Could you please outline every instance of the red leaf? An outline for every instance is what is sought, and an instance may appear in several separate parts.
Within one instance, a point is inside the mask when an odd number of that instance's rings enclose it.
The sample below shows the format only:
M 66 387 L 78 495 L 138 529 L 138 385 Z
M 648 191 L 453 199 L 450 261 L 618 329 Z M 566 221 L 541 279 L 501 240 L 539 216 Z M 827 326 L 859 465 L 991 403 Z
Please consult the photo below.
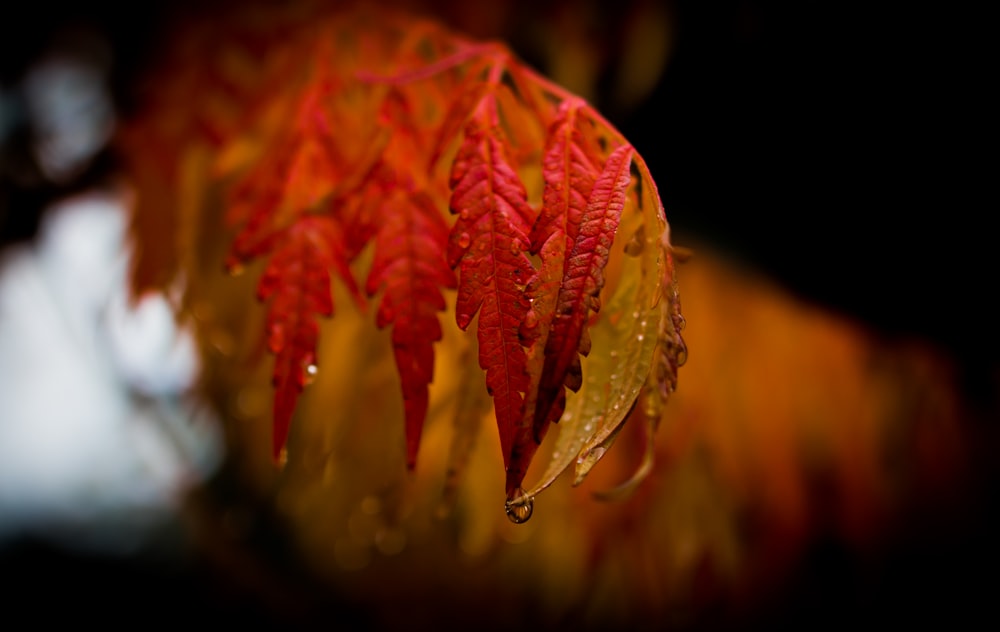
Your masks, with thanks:
M 528 284 L 527 292 L 531 306 L 520 331 L 522 339 L 530 344 L 528 367 L 531 383 L 525 402 L 525 414 L 516 429 L 510 464 L 507 473 L 507 489 L 510 494 L 521 484 L 529 463 L 542 440 L 545 427 L 535 429 L 534 419 L 540 381 L 545 359 L 544 354 L 563 279 L 567 274 L 567 250 L 576 240 L 596 178 L 599 174 L 601 158 L 597 156 L 580 129 L 578 113 L 584 102 L 574 99 L 563 103 L 549 131 L 542 163 L 544 183 L 543 206 L 531 232 L 531 252 L 541 254 L 541 267 Z
M 336 268 L 356 295 L 357 291 L 343 255 L 342 237 L 339 227 L 330 218 L 315 216 L 303 217 L 281 235 L 281 241 L 271 258 L 258 286 L 258 299 L 269 302 L 266 326 L 268 349 L 276 355 L 272 381 L 276 390 L 273 414 L 273 456 L 277 461 L 285 445 L 295 404 L 305 385 L 310 382 L 317 363 L 316 351 L 319 328 L 316 316 L 332 316 L 334 307 L 330 290 L 330 267 Z
M 555 237 L 575 241 L 596 178 L 600 170 L 600 158 L 596 157 L 578 126 L 578 110 L 583 103 L 579 101 L 566 101 L 560 108 L 558 117 L 549 132 L 547 146 L 542 165 L 545 187 L 543 195 L 543 206 L 531 233 L 531 252 L 537 254 L 545 243 Z
M 585 331 L 589 311 L 597 312 L 600 308 L 599 294 L 604 284 L 603 270 L 606 265 L 624 205 L 626 192 L 631 177 L 630 170 L 633 147 L 624 145 L 612 152 L 594 185 L 579 230 L 566 261 L 566 274 L 560 288 L 555 314 L 546 344 L 545 357 L 534 420 L 535 438 L 543 436 L 547 424 L 560 418 L 565 404 L 564 386 L 576 391 L 581 383 L 580 354 L 586 355 L 589 351 L 589 339 Z
M 274 245 L 274 235 L 292 224 L 304 213 L 321 210 L 331 202 L 363 185 L 373 171 L 389 137 L 388 128 L 375 126 L 355 131 L 363 140 L 364 149 L 350 154 L 335 141 L 334 116 L 331 94 L 342 88 L 334 78 L 323 77 L 323 70 L 314 70 L 320 75 L 297 97 L 291 124 L 274 135 L 259 162 L 239 178 L 230 191 L 227 212 L 227 224 L 241 227 L 231 247 L 230 264 L 237 264 L 267 253 Z M 359 252 L 364 243 L 357 246 Z
M 525 253 L 533 213 L 527 202 L 525 188 L 509 161 L 504 140 L 497 126 L 495 99 L 489 94 L 480 104 L 466 128 L 466 135 L 454 162 L 450 180 L 452 191 L 451 212 L 460 215 L 452 230 L 448 247 L 448 262 L 452 267 L 461 266 L 456 309 L 456 322 L 464 331 L 478 311 L 479 364 L 486 372 L 487 387 L 493 397 L 505 468 L 509 463 L 515 425 L 523 412 L 523 393 L 528 390 L 529 380 L 526 371 L 526 354 L 519 341 L 518 330 L 528 310 L 528 301 L 524 291 L 526 281 L 534 270 Z
M 429 170 L 433 169 L 451 141 L 453 140 L 485 95 L 488 89 L 488 84 L 482 80 L 482 76 L 492 62 L 490 58 L 483 58 L 478 60 L 467 69 L 463 78 L 453 91 L 457 96 L 451 103 L 440 127 L 430 155 L 428 166 Z
M 455 288 L 456 280 L 443 255 L 448 236 L 448 227 L 432 200 L 427 195 L 419 193 L 408 195 L 398 192 L 381 206 L 380 226 L 376 235 L 374 259 L 366 284 L 368 296 L 374 295 L 380 288 L 384 290 L 376 317 L 376 325 L 381 328 L 391 323 L 394 355 L 401 379 L 405 411 L 408 467 L 414 468 L 428 403 L 428 386 L 433 379 L 434 359 L 433 343 L 441 339 L 442 331 L 437 315 L 447 305 L 439 287 Z

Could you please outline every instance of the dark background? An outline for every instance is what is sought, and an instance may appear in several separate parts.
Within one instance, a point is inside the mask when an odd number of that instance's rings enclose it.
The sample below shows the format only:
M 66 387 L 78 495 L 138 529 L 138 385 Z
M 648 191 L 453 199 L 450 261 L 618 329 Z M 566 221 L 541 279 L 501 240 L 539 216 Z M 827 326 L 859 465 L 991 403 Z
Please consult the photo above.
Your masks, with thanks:
M 677 0 L 670 3 L 677 37 L 668 67 L 651 96 L 635 110 L 607 114 L 646 159 L 659 185 L 676 244 L 719 250 L 759 270 L 802 297 L 872 325 L 888 337 L 921 336 L 950 351 L 960 363 L 966 398 L 992 422 L 997 407 L 998 345 L 993 223 L 996 197 L 983 195 L 988 156 L 996 156 L 982 119 L 987 85 L 996 75 L 975 72 L 986 56 L 983 18 L 932 4 L 835 3 Z M 862 622 L 901 623 L 972 621 L 987 614 L 988 586 L 997 561 L 995 467 L 987 467 L 982 479 L 983 502 L 952 527 L 948 516 L 929 516 L 889 551 L 874 589 L 857 587 L 861 576 L 833 550 L 820 545 L 804 564 L 798 587 L 751 623 L 769 627 Z M 0 9 L 0 86 L 9 90 L 32 61 L 69 27 L 82 24 L 104 35 L 113 51 L 113 87 L 124 108 L 131 82 L 152 54 L 158 28 L 177 6 L 196 11 L 196 3 L 113 3 L 105 0 L 66 6 L 39 0 Z M 139 605 L 163 605 L 162 595 L 172 595 L 178 620 L 195 607 L 226 620 L 267 622 L 247 598 L 205 593 L 189 569 L 67 556 L 34 542 L 0 555 L 4 594 L 18 596 L 60 587 L 69 592 L 97 580 L 110 604 L 121 593 Z M 74 187 L 86 185 L 114 167 L 105 156 L 76 182 L 58 185 L 0 170 L 0 235 L 4 244 L 29 237 L 46 202 Z M 27 159 L 15 137 L 0 153 L 7 165 Z M 600 3 L 613 16 L 617 3 Z
M 841 3 L 673 0 L 665 3 L 674 19 L 674 43 L 668 67 L 651 96 L 639 108 L 619 113 L 598 97 L 597 104 L 645 156 L 658 183 L 677 242 L 709 242 L 739 256 L 797 292 L 893 332 L 918 333 L 947 345 L 978 365 L 991 364 L 999 349 L 989 274 L 993 269 L 990 212 L 995 210 L 983 195 L 989 130 L 980 116 L 986 109 L 987 76 L 975 74 L 987 56 L 984 20 L 940 4 L 897 6 L 873 1 L 854 8 Z M 113 51 L 112 81 L 120 107 L 128 107 L 129 86 L 155 51 L 160 27 L 184 11 L 195 13 L 220 1 L 120 4 L 105 0 L 67 5 L 38 0 L 5 6 L 0 24 L 0 85 L 11 85 L 34 59 L 71 27 L 83 25 L 104 35 Z M 30 224 L 22 211 L 0 215 L 3 239 L 30 232 Z M 613 26 L 629 2 L 592 2 Z M 542 13 L 563 1 L 541 0 L 520 5 Z M 508 39 L 518 42 L 517 25 Z

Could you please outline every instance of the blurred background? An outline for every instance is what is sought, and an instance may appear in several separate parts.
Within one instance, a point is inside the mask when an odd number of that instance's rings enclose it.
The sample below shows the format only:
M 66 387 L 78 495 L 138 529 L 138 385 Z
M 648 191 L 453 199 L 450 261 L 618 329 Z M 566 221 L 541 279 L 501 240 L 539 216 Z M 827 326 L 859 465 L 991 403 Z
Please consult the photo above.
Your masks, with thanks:
M 685 578 L 671 585 L 657 569 L 623 570 L 656 620 L 620 619 L 639 629 L 837 628 L 862 621 L 951 624 L 993 619 L 990 576 L 997 563 L 998 338 L 990 272 L 995 271 L 984 200 L 976 195 L 986 164 L 968 158 L 986 140 L 977 118 L 984 91 L 964 73 L 985 55 L 974 19 L 936 7 L 846 6 L 816 2 L 540 1 L 484 4 L 445 1 L 398 3 L 428 13 L 474 36 L 504 38 L 522 58 L 594 104 L 632 141 L 657 180 L 675 243 L 696 253 L 680 272 L 692 362 L 681 370 L 675 417 L 705 429 L 718 480 L 684 469 L 684 428 L 664 428 L 661 471 L 656 494 L 692 495 L 691 506 L 711 513 L 716 484 L 732 491 L 732 502 L 763 496 L 735 526 L 722 517 L 692 526 L 714 554 L 681 563 L 679 554 L 664 554 Z M 9 4 L 0 11 L 0 576 L 7 602 L 43 618 L 65 601 L 83 617 L 126 624 L 136 606 L 169 623 L 193 620 L 295 627 L 391 628 L 392 617 L 373 617 L 370 602 L 298 563 L 284 537 L 292 527 L 262 507 L 227 469 L 223 424 L 191 394 L 200 362 L 189 333 L 170 317 L 166 299 L 128 305 L 125 205 L 114 194 L 118 165 L 109 145 L 118 119 L 133 109 L 134 85 L 178 25 L 221 3 L 115 3 L 99 0 L 68 7 L 45 1 Z M 802 410 L 827 409 L 849 448 L 816 448 L 838 464 L 831 479 L 775 466 Z M 668 516 L 651 511 L 638 527 L 596 517 L 599 537 L 644 540 L 673 529 Z M 723 379 L 754 392 L 741 400 L 761 414 L 715 411 Z M 210 506 L 220 498 L 242 511 L 224 513 L 217 523 L 191 517 L 191 506 Z M 701 530 L 767 531 L 765 535 L 704 536 Z M 756 479 L 734 454 L 765 463 Z M 471 574 L 483 591 L 493 589 L 482 569 Z M 608 620 L 560 615 L 548 623 Z M 900 461 L 885 465 L 884 437 Z M 888 496 L 870 488 L 896 485 Z M 755 520 L 754 510 L 779 516 Z

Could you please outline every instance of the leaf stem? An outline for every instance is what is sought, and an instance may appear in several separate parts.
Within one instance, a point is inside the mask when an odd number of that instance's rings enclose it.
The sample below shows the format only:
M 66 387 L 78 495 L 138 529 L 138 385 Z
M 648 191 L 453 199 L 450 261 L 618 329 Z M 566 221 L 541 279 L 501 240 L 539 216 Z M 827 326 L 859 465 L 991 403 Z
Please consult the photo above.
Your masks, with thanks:
M 402 85 L 426 79 L 462 64 L 478 56 L 491 54 L 497 56 L 506 54 L 506 50 L 503 45 L 495 42 L 488 42 L 480 44 L 461 45 L 457 52 L 420 68 L 411 71 L 389 76 L 383 76 L 364 70 L 358 71 L 355 76 L 359 80 L 365 83 L 379 83 L 391 85 Z

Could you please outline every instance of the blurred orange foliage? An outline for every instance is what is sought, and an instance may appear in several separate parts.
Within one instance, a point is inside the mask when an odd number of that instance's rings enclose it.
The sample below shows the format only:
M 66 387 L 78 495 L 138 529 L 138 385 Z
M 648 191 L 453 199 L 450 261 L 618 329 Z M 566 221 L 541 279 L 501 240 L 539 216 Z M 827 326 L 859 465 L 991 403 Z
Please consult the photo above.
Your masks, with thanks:
M 163 287 L 181 267 L 186 285 L 181 315 L 197 327 L 203 362 L 202 394 L 225 422 L 230 457 L 220 479 L 191 500 L 191 518 L 207 563 L 295 623 L 307 623 L 329 603 L 350 604 L 350 615 L 374 628 L 435 628 L 447 624 L 499 630 L 530 620 L 538 628 L 582 624 L 624 628 L 696 627 L 706 622 L 733 626 L 762 599 L 788 585 L 803 555 L 823 537 L 841 543 L 847 555 L 870 561 L 905 525 L 914 508 L 947 506 L 949 492 L 968 479 L 969 440 L 955 366 L 945 353 L 917 340 L 887 340 L 861 324 L 795 298 L 765 279 L 701 247 L 676 272 L 683 291 L 689 359 L 652 439 L 647 424 L 629 424 L 583 486 L 562 478 L 540 498 L 531 522 L 513 526 L 499 511 L 504 472 L 497 467 L 498 433 L 481 431 L 494 422 L 481 374 L 464 371 L 478 351 L 454 326 L 444 329 L 421 442 L 421 467 L 407 471 L 401 398 L 368 396 L 397 391 L 390 332 L 370 332 L 369 316 L 352 301 L 347 285 L 333 281 L 337 318 L 320 323 L 319 357 L 329 358 L 301 398 L 288 450 L 296 456 L 280 471 L 271 463 L 271 373 L 257 340 L 267 313 L 252 297 L 263 264 L 248 261 L 243 275 L 232 278 L 221 269 L 230 245 L 223 226 L 223 201 L 202 196 L 213 168 L 260 154 L 259 147 L 240 146 L 219 157 L 211 143 L 187 146 L 194 134 L 175 114 L 207 73 L 222 72 L 232 83 L 253 75 L 238 57 L 204 60 L 191 55 L 215 36 L 211 20 L 180 39 L 171 67 L 192 77 L 172 79 L 176 92 L 154 105 L 142 136 L 122 136 L 126 152 L 151 154 L 132 174 L 132 184 L 147 206 L 135 216 L 137 237 L 147 246 L 137 268 L 138 287 Z M 613 488 L 639 467 L 648 441 L 655 441 L 655 469 L 628 499 L 602 504 L 591 495 Z M 242 107 L 206 99 L 216 135 L 233 134 L 257 104 L 252 98 Z M 262 51 L 288 24 L 259 22 L 248 11 L 251 49 Z M 288 57 L 263 55 L 280 79 Z M 233 89 L 262 95 L 276 86 L 247 84 Z M 539 450 L 550 455 L 558 426 Z M 180 213 L 163 209 L 176 192 Z M 455 292 L 447 292 L 448 310 L 454 310 Z M 526 478 L 534 481 L 542 473 L 534 466 Z

